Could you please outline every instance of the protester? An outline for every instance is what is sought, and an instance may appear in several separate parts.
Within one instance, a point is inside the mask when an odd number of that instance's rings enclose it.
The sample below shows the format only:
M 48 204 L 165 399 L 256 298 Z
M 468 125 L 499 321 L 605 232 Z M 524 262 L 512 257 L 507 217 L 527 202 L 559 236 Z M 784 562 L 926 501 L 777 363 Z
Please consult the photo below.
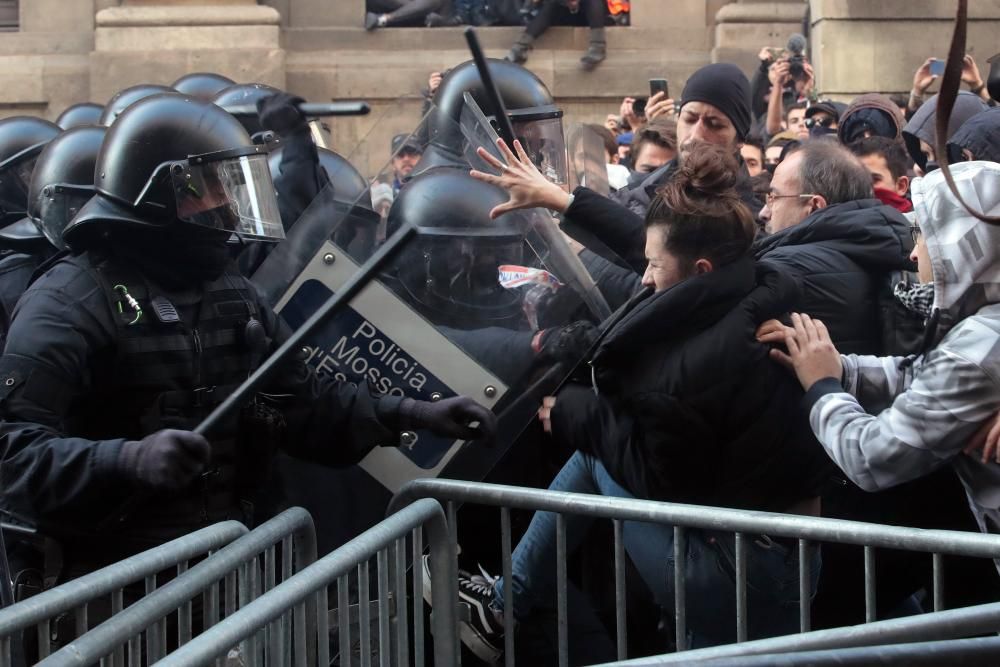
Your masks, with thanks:
M 650 122 L 641 130 L 634 134 L 630 153 L 632 161 L 633 178 L 637 174 L 643 180 L 647 175 L 655 171 L 675 158 L 677 151 L 677 143 L 676 122 L 668 120 Z
M 931 65 L 937 58 L 928 58 L 916 71 L 913 78 L 913 84 L 907 105 L 908 117 L 911 117 L 920 108 L 929 89 L 937 79 L 937 75 L 931 75 Z M 990 101 L 989 94 L 986 88 L 986 84 L 981 76 L 977 65 L 971 55 L 966 55 L 963 60 L 961 74 L 962 82 L 969 86 L 969 92 L 986 102 Z
M 1000 162 L 1000 109 L 991 108 L 969 118 L 951 137 L 948 143 L 949 159 L 953 162 L 980 160 L 985 161 Z
M 873 136 L 883 137 L 896 141 L 900 140 L 903 123 L 903 118 L 890 98 L 877 94 L 866 94 L 855 98 L 840 117 L 837 131 L 839 140 L 845 145 L 850 145 L 857 140 Z
M 396 134 L 391 141 L 391 159 L 393 174 L 392 186 L 394 195 L 397 195 L 405 183 L 411 176 L 422 154 L 422 147 L 410 138 L 409 134 Z
M 878 491 L 924 475 L 949 464 L 963 481 L 971 508 L 982 531 L 994 534 L 1000 531 L 999 467 L 978 450 L 986 440 L 993 416 L 1000 407 L 1000 359 L 992 352 L 1000 342 L 1000 310 L 993 287 L 1000 281 L 1000 228 L 981 222 L 965 211 L 939 171 L 915 180 L 912 187 L 918 239 L 913 252 L 922 286 L 908 296 L 911 307 L 929 320 L 926 344 L 918 356 L 910 358 L 845 355 L 839 354 L 822 319 L 805 314 L 792 316 L 792 328 L 774 322 L 761 329 L 761 340 L 785 343 L 788 352 L 772 351 L 774 358 L 793 369 L 805 390 L 812 428 L 829 455 L 852 481 L 867 491 Z M 986 215 L 1000 214 L 1000 165 L 984 162 L 968 162 L 951 167 L 958 191 Z
M 804 122 L 810 139 L 827 138 L 836 138 L 836 134 L 839 127 L 840 116 L 846 109 L 848 105 L 830 100 L 824 100 L 812 105 L 806 110 Z
M 766 125 L 766 131 L 772 135 L 782 130 L 782 122 L 786 115 L 785 108 L 785 89 L 792 86 L 795 93 L 794 101 L 790 104 L 800 103 L 804 104 L 811 96 L 815 83 L 815 77 L 811 63 L 804 61 L 798 65 L 802 72 L 793 72 L 792 63 L 789 58 L 782 57 L 770 66 L 768 75 L 771 83 L 771 90 L 768 101 Z
M 767 169 L 773 172 L 774 168 L 783 160 L 788 151 L 798 147 L 802 143 L 798 134 L 788 131 L 784 131 L 772 137 L 769 141 L 765 149 L 765 157 L 764 164 Z
M 902 131 L 902 136 L 908 151 L 916 166 L 917 175 L 924 175 L 938 168 L 936 153 L 937 130 L 936 125 L 938 96 L 934 96 L 920 107 Z M 968 91 L 960 91 L 955 101 L 951 114 L 948 127 L 948 139 L 969 119 L 987 109 L 987 104 L 978 96 Z
M 751 178 L 756 177 L 764 171 L 764 149 L 763 145 L 757 137 L 748 137 L 740 149 L 740 153 L 744 163 Z
M 525 30 L 508 52 L 506 59 L 517 64 L 524 64 L 536 40 L 552 25 L 557 21 L 573 25 L 584 25 L 590 27 L 590 39 L 588 49 L 579 62 L 584 70 L 592 70 L 606 58 L 605 22 L 607 17 L 607 6 L 605 0 L 541 0 L 541 4 L 536 15 L 530 20 Z
M 809 134 L 808 129 L 805 124 L 805 116 L 807 108 L 806 103 L 795 103 L 788 107 L 785 117 L 783 130 L 796 133 L 800 141 L 806 140 Z
M 861 161 L 871 175 L 875 196 L 883 203 L 904 213 L 911 212 L 913 208 L 908 196 L 910 182 L 908 174 L 910 162 L 904 148 L 899 142 L 880 136 L 874 136 L 853 142 L 849 148 Z
M 766 349 L 754 340 L 755 322 L 769 313 L 783 312 L 796 301 L 796 281 L 767 263 L 755 263 L 749 253 L 755 233 L 754 220 L 735 189 L 741 168 L 729 148 L 693 142 L 691 153 L 656 197 L 646 219 L 648 265 L 642 280 L 647 289 L 621 310 L 599 340 L 589 365 L 594 369 L 593 384 L 569 384 L 543 402 L 539 418 L 557 446 L 577 450 L 548 488 L 553 490 L 811 514 L 818 513 L 817 492 L 830 466 L 804 429 L 804 415 L 791 409 L 801 397 L 791 378 L 768 361 Z M 692 647 L 735 641 L 734 606 L 734 538 L 731 533 L 687 530 L 687 623 Z M 749 545 L 749 636 L 753 638 L 792 632 L 797 628 L 799 587 L 772 585 L 798 576 L 798 545 L 763 535 Z M 555 583 L 555 515 L 538 511 L 513 555 L 514 620 L 525 621 L 535 606 L 551 604 Z M 466 645 L 483 660 L 496 661 L 502 646 L 503 581 L 498 579 L 459 575 L 460 595 L 473 609 L 460 634 Z M 674 584 L 667 558 L 673 551 L 673 527 L 626 521 L 625 546 L 660 608 L 672 609 Z M 567 547 L 571 553 L 581 542 L 591 518 L 566 516 Z M 818 576 L 818 556 L 812 552 L 810 581 Z M 425 586 L 432 585 L 425 563 Z
M 754 244 L 755 257 L 777 264 L 800 280 L 803 292 L 800 310 L 813 313 L 830 323 L 831 333 L 842 349 L 866 353 L 882 350 L 882 336 L 878 316 L 878 294 L 889 287 L 891 272 L 909 268 L 909 223 L 901 214 L 875 199 L 870 174 L 849 151 L 835 143 L 810 141 L 792 152 L 775 170 L 766 205 L 759 215 L 770 235 Z

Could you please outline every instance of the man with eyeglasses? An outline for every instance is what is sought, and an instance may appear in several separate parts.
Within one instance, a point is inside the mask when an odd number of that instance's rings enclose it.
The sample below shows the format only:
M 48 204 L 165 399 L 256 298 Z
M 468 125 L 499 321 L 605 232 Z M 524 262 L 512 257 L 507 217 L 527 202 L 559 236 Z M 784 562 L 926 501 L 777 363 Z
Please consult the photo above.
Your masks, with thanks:
M 881 329 L 879 321 L 879 291 L 889 284 L 891 272 L 912 269 L 908 256 L 911 246 L 908 221 L 896 210 L 883 205 L 874 195 L 871 178 L 864 166 L 844 147 L 829 141 L 810 141 L 791 153 L 777 166 L 760 216 L 769 235 L 755 243 L 756 256 L 782 265 L 802 280 L 804 312 L 825 313 L 820 319 L 829 324 L 831 333 L 839 348 L 871 353 L 881 349 Z

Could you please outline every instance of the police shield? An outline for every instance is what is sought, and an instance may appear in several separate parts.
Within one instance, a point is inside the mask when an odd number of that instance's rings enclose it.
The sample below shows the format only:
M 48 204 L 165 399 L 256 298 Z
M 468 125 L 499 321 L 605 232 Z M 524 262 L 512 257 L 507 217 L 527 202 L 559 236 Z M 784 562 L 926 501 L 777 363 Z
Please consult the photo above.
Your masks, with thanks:
M 361 264 L 403 225 L 413 225 L 417 232 L 386 269 L 312 336 L 305 352 L 311 372 L 369 385 L 374 392 L 432 401 L 467 394 L 499 415 L 498 443 L 452 441 L 423 431 L 402 433 L 398 442 L 373 449 L 359 464 L 351 483 L 376 485 L 380 490 L 372 495 L 384 502 L 405 483 L 420 476 L 483 480 L 527 425 L 533 421 L 543 396 L 553 392 L 584 353 L 586 337 L 567 337 L 561 334 L 595 325 L 610 312 L 579 260 L 569 248 L 548 212 L 517 211 L 491 221 L 489 210 L 507 199 L 505 192 L 468 176 L 475 148 L 492 145 L 479 119 L 449 129 L 451 137 L 463 137 L 464 145 L 450 147 L 451 164 L 407 170 L 400 153 L 423 153 L 438 134 L 423 125 L 397 145 L 394 159 L 370 176 L 371 187 L 358 197 L 344 197 L 328 186 L 294 225 L 252 278 L 288 324 L 296 329 L 356 272 Z M 592 324 L 570 327 L 579 320 Z

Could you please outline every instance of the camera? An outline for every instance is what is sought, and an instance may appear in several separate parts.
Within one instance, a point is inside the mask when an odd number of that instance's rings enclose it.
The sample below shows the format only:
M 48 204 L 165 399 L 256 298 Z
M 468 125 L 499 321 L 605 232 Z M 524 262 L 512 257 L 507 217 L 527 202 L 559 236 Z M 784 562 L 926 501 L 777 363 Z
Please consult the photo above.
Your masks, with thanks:
M 805 69 L 804 70 L 805 57 L 801 55 L 793 55 L 788 59 L 789 67 L 789 75 L 796 80 L 801 80 L 807 77 Z
M 804 80 L 807 76 L 804 66 L 806 59 L 804 54 L 807 46 L 807 41 L 802 35 L 795 33 L 789 39 L 786 48 L 787 52 L 790 54 L 788 59 L 790 76 L 795 80 Z

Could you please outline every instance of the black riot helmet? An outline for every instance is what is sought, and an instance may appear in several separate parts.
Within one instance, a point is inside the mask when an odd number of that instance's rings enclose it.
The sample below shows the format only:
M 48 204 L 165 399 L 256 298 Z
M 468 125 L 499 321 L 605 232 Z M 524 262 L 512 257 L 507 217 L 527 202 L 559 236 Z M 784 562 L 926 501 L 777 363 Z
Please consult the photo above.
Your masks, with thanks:
M 228 107 L 249 105 L 255 108 L 259 100 L 269 97 L 282 91 L 265 84 L 254 83 L 232 85 L 218 92 L 212 100 L 213 103 L 223 108 Z M 257 114 L 248 116 L 241 115 L 236 117 L 250 136 L 256 139 L 266 131 L 261 124 Z
M 220 74 L 205 72 L 197 72 L 184 75 L 169 86 L 180 93 L 205 101 L 211 102 L 220 91 L 235 84 L 236 82 Z
M 91 125 L 73 128 L 64 132 L 49 143 L 38 157 L 29 190 L 27 212 L 36 227 L 56 248 L 66 249 L 62 231 L 95 193 L 94 182 L 96 161 L 107 130 L 104 126 Z
M 489 326 L 516 328 L 523 319 L 520 294 L 501 287 L 499 280 L 499 267 L 503 265 L 521 265 L 527 256 L 524 232 L 510 215 L 493 221 L 488 215 L 491 208 L 508 200 L 505 191 L 472 178 L 459 169 L 439 168 L 424 173 L 411 181 L 400 191 L 389 212 L 386 233 L 391 234 L 406 222 L 416 226 L 417 239 L 407 247 L 397 262 L 396 278 L 404 291 L 404 296 L 433 322 L 461 328 L 479 328 Z
M 154 84 L 140 84 L 123 89 L 115 94 L 106 105 L 98 123 L 105 126 L 111 126 L 124 110 L 138 101 L 150 96 L 166 92 L 174 92 L 170 87 Z
M 27 116 L 17 116 L 0 120 L 0 228 L 21 220 L 26 216 L 28 192 L 35 163 L 44 146 L 60 134 L 61 130 L 57 125 L 43 119 Z
M 428 120 L 431 140 L 422 157 L 415 173 L 438 166 L 467 166 L 466 162 L 460 159 L 464 138 L 460 128 L 466 111 L 465 94 L 469 93 L 483 111 L 490 114 L 489 100 L 474 62 L 469 61 L 452 69 L 443 80 L 434 97 L 434 107 Z M 561 113 L 554 105 L 554 99 L 544 83 L 532 72 L 516 64 L 504 60 L 488 59 L 487 63 L 494 82 L 515 127 L 515 134 L 529 142 L 539 133 L 536 126 L 539 121 L 555 121 L 558 125 L 558 135 L 561 139 Z M 547 139 L 550 149 L 560 150 L 553 135 Z M 538 146 L 544 145 L 546 138 L 539 135 Z
M 66 130 L 81 126 L 100 124 L 100 120 L 104 110 L 104 106 L 94 103 L 87 102 L 72 105 L 66 108 L 59 116 L 55 122 L 61 129 Z
M 215 105 L 172 92 L 143 99 L 127 109 L 108 131 L 98 157 L 95 173 L 96 195 L 83 208 L 64 231 L 65 242 L 73 247 L 89 233 L 107 225 L 166 227 L 180 221 L 230 234 L 265 240 L 284 238 L 265 153 L 254 145 L 240 123 L 232 116 Z
M 324 171 L 333 188 L 337 201 L 351 203 L 357 202 L 368 189 L 368 185 L 363 175 L 347 160 L 336 152 L 323 148 L 317 147 L 319 165 Z M 272 178 L 276 183 L 281 177 L 280 169 L 284 147 L 280 145 L 269 153 L 268 162 Z

